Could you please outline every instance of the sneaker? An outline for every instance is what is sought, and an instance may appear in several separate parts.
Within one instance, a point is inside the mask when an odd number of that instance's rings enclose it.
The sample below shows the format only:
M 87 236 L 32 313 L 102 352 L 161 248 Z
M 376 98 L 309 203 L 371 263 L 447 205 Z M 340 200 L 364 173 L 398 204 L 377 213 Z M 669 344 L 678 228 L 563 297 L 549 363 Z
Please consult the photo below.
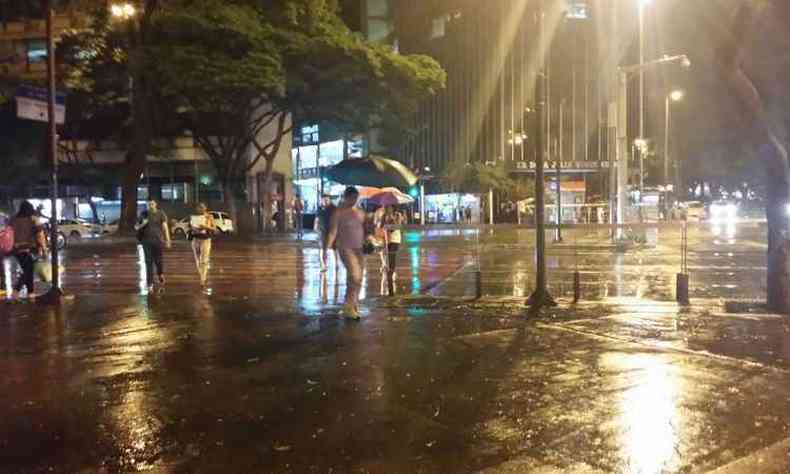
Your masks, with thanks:
M 343 307 L 342 313 L 345 318 L 355 320 L 360 320 L 361 316 L 357 308 L 352 305 L 348 304 Z

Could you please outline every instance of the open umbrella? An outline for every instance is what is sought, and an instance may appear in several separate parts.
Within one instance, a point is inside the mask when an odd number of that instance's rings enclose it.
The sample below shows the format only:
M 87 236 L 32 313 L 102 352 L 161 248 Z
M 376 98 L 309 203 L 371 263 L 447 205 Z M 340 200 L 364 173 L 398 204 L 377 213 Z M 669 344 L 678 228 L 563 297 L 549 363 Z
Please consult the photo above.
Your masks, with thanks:
M 398 187 L 405 188 L 413 186 L 417 183 L 418 179 L 406 166 L 397 161 L 381 157 L 371 157 L 363 159 L 349 159 L 342 162 L 325 170 L 325 176 L 331 180 L 344 185 L 355 185 L 377 187 Z
M 385 188 L 368 198 L 368 202 L 381 206 L 396 206 L 414 203 L 414 199 L 408 195 L 395 188 L 389 188 Z

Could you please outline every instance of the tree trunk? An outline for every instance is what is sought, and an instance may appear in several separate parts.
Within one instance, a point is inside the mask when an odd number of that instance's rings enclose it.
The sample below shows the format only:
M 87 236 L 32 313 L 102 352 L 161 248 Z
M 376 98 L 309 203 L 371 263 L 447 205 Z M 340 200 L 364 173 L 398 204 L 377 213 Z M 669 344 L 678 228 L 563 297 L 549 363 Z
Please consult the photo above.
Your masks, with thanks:
M 238 209 L 238 204 L 236 198 L 235 187 L 232 181 L 228 180 L 221 183 L 223 194 L 223 201 L 225 208 L 237 229 L 240 225 Z
M 272 200 L 271 187 L 273 175 L 274 156 L 270 159 L 265 159 L 263 187 L 259 192 L 263 198 L 263 211 L 262 209 L 263 226 L 264 232 L 272 231 Z M 281 214 L 284 213 L 285 209 L 281 209 Z
M 776 145 L 770 144 L 762 147 L 761 154 L 766 161 L 768 172 L 767 181 L 768 195 L 766 213 L 768 228 L 767 277 L 767 305 L 773 311 L 783 314 L 790 314 L 790 240 L 788 240 L 788 222 L 790 218 L 788 214 L 788 209 L 790 194 L 788 190 L 788 180 L 784 158 L 781 151 Z
M 128 156 L 122 180 L 121 213 L 119 224 L 119 233 L 126 234 L 132 233 L 137 217 L 138 185 L 141 175 L 145 169 L 145 161 L 146 157 L 145 152 L 135 157 L 136 152 L 131 152 Z

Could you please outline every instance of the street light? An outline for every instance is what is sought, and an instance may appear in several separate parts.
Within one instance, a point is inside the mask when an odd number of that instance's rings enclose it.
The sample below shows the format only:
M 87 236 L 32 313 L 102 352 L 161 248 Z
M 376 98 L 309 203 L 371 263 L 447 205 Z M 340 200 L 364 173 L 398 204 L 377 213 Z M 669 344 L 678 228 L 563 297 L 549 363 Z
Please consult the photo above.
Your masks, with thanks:
M 617 192 L 616 207 L 616 224 L 621 225 L 625 223 L 626 202 L 628 201 L 628 151 L 630 145 L 628 139 L 628 79 L 634 75 L 650 69 L 665 65 L 678 63 L 685 68 L 691 67 L 691 60 L 684 54 L 670 56 L 666 55 L 646 63 L 618 67 L 618 90 L 616 106 L 616 115 L 617 119 L 616 132 Z M 618 238 L 622 237 L 622 230 L 619 226 L 615 235 Z
M 671 112 L 671 103 L 681 101 L 685 95 L 684 91 L 680 90 L 674 90 L 667 95 L 665 99 L 665 126 L 664 149 L 664 176 L 665 202 L 666 209 L 669 209 L 669 184 L 670 180 L 669 175 L 669 144 Z M 664 218 L 668 218 L 668 213 L 667 211 Z
M 129 3 L 123 3 L 121 4 L 112 4 L 110 8 L 111 13 L 113 17 L 124 20 L 127 20 L 135 16 L 137 12 L 135 6 Z

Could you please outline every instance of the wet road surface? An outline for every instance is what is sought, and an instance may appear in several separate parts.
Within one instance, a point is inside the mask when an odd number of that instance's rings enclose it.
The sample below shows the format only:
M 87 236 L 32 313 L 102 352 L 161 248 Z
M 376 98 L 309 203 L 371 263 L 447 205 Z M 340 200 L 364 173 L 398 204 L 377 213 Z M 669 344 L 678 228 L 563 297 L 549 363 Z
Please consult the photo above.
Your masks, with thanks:
M 576 472 L 787 472 L 790 449 L 790 328 L 782 317 L 763 313 L 758 304 L 765 271 L 761 227 L 742 227 L 734 239 L 719 240 L 711 228 L 696 229 L 690 234 L 693 307 L 683 309 L 672 302 L 680 235 L 667 230 L 655 247 L 618 254 L 605 249 L 589 231 L 577 233 L 579 248 L 553 247 L 552 292 L 564 296 L 566 275 L 577 267 L 584 273 L 586 301 L 576 306 L 564 303 L 536 318 L 524 318 L 523 302 L 530 283 L 531 236 L 528 231 L 502 230 L 486 235 L 464 230 L 409 235 L 399 258 L 399 298 L 381 297 L 377 265 L 369 259 L 364 321 L 355 324 L 338 317 L 336 303 L 342 297 L 344 274 L 330 272 L 323 285 L 314 245 L 309 242 L 218 243 L 210 294 L 201 293 L 194 281 L 194 265 L 184 244 L 168 253 L 168 285 L 163 293 L 150 295 L 141 287 L 134 245 L 98 243 L 70 248 L 64 259 L 66 290 L 78 296 L 57 310 L 30 303 L 3 303 L 0 307 L 0 370 L 4 374 L 0 395 L 0 472 L 319 472 L 323 473 Z M 485 297 L 477 302 L 465 301 L 479 242 Z

